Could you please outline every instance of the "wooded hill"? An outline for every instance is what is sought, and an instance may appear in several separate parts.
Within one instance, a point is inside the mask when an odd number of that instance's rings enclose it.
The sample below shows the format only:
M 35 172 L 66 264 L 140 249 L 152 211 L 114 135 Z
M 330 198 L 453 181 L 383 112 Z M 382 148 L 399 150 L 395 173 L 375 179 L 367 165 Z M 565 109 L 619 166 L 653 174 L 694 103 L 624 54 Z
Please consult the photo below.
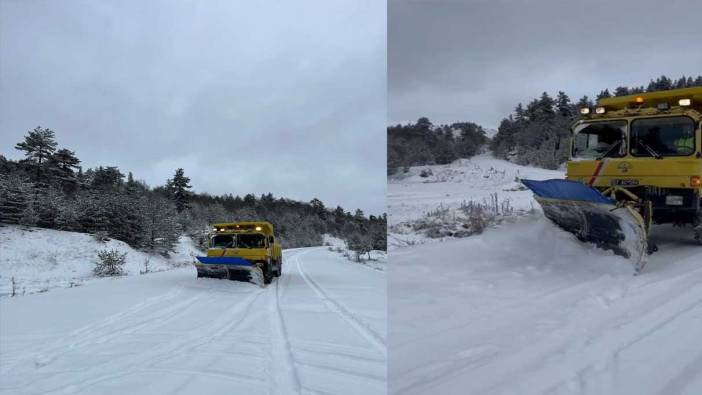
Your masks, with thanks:
M 15 224 L 89 233 L 121 240 L 136 248 L 160 253 L 166 255 L 173 249 L 180 235 L 184 233 L 203 243 L 211 223 L 247 220 L 267 220 L 273 224 L 281 242 L 285 248 L 321 245 L 324 233 L 346 240 L 350 248 L 362 252 L 372 249 L 386 250 L 386 215 L 366 216 L 360 209 L 352 213 L 340 207 L 328 209 L 318 198 L 306 203 L 267 194 L 257 197 L 251 194 L 214 196 L 191 191 L 190 180 L 182 169 L 175 169 L 173 177 L 160 186 L 153 188 L 135 178 L 132 173 L 124 174 L 115 166 L 101 166 L 84 170 L 74 152 L 66 148 L 59 148 L 53 130 L 38 127 L 31 131 L 14 147 L 24 153 L 25 159 L 14 161 L 0 155 L 0 224 Z

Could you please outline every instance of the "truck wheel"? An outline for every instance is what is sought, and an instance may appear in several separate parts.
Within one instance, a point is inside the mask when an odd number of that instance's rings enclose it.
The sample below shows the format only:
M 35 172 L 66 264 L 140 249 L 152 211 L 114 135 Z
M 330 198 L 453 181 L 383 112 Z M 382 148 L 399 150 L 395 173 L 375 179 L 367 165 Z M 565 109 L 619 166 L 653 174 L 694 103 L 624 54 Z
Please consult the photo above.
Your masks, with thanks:
M 693 227 L 694 237 L 698 244 L 702 245 L 702 212 L 699 212 L 696 220 L 693 224 Z
M 276 265 L 276 269 L 274 274 L 276 278 L 277 277 L 280 277 L 282 273 L 282 263 L 278 261 Z
M 265 263 L 263 269 L 264 284 L 270 284 L 272 281 L 273 277 L 273 273 L 272 268 L 270 263 Z

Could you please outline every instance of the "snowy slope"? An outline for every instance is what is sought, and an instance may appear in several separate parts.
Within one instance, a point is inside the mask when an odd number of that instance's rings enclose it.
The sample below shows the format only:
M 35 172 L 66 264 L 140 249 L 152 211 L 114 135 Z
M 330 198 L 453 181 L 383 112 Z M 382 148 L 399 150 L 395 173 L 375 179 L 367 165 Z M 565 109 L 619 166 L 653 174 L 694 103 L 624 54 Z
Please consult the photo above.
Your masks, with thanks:
M 371 269 L 382 271 L 385 271 L 387 267 L 387 252 L 380 250 L 373 250 L 368 254 L 363 254 L 360 258 L 360 262 L 357 261 L 355 257 L 355 253 L 349 250 L 345 241 L 339 238 L 328 235 L 324 235 L 324 244 L 329 251 L 333 251 L 346 258 L 349 262 L 363 265 Z
M 509 223 L 505 223 L 481 235 L 395 249 L 390 255 L 388 292 L 391 296 L 390 327 L 389 389 L 392 394 L 696 394 L 702 393 L 702 293 L 702 247 L 693 243 L 690 229 L 678 229 L 667 226 L 656 227 L 652 236 L 659 246 L 642 275 L 634 277 L 629 262 L 612 254 L 578 242 L 573 236 L 555 227 L 538 210 Z M 430 191 L 424 184 L 406 186 L 390 185 L 391 194 L 401 187 L 407 200 L 394 199 L 394 207 L 422 207 Z M 474 181 L 469 176 L 461 177 L 465 195 L 479 195 L 490 191 L 482 174 L 476 172 Z M 438 190 L 458 191 L 454 181 L 435 184 Z M 534 170 L 499 163 L 492 167 L 517 170 L 523 174 Z M 515 196 L 522 192 L 514 192 L 515 204 L 528 203 Z M 506 184 L 496 183 L 494 189 L 503 189 Z
M 16 226 L 2 226 L 0 230 L 0 296 L 7 296 L 11 291 L 11 280 L 13 276 L 16 283 L 16 294 L 41 292 L 57 287 L 69 287 L 78 285 L 90 280 L 95 280 L 92 271 L 97 259 L 97 251 L 107 249 L 114 249 L 122 253 L 127 253 L 126 262 L 123 268 L 126 275 L 137 275 L 144 270 L 144 262 L 148 259 L 149 271 L 161 271 L 188 264 L 193 260 L 192 256 L 199 253 L 189 238 L 181 237 L 175 252 L 167 259 L 157 254 L 149 254 L 135 250 L 125 243 L 114 239 L 104 242 L 98 241 L 89 234 L 38 228 L 31 228 Z M 103 279 L 99 281 L 110 281 Z
M 385 394 L 386 348 L 385 273 L 349 263 L 342 257 L 323 248 L 284 250 L 284 274 L 266 289 L 247 283 L 213 279 L 197 279 L 194 268 L 189 267 L 143 276 L 125 277 L 104 283 L 92 282 L 80 287 L 0 300 L 0 350 L 0 394 L 126 394 L 196 394 L 213 393 L 248 394 Z
M 402 244 L 397 241 L 408 240 L 421 243 L 430 241 L 415 235 L 399 234 L 395 232 L 399 225 L 416 220 L 433 210 L 440 208 L 455 210 L 464 202 L 473 201 L 479 203 L 487 201 L 495 194 L 500 202 L 507 202 L 518 214 L 529 211 L 537 205 L 533 202 L 532 193 L 524 188 L 518 180 L 522 178 L 535 179 L 564 178 L 563 172 L 523 166 L 497 159 L 485 153 L 470 159 L 459 160 L 449 165 L 418 166 L 410 168 L 408 173 L 391 177 L 388 181 L 387 199 L 390 231 L 388 241 L 390 249 Z M 426 170 L 431 170 L 432 176 L 421 178 L 420 174 Z

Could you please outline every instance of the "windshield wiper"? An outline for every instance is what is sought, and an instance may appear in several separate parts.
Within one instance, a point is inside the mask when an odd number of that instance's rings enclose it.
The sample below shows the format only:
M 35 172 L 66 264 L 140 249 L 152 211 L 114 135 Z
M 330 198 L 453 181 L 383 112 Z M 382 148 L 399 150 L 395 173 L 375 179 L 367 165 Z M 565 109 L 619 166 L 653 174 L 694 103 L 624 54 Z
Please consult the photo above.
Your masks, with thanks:
M 600 160 L 607 156 L 610 152 L 612 152 L 614 148 L 618 147 L 622 142 L 622 140 L 618 140 L 609 147 L 606 151 L 596 158 L 596 160 Z
M 657 159 L 662 159 L 662 156 L 654 150 L 649 146 L 641 141 L 642 140 L 637 140 L 637 143 L 647 150 L 648 152 L 648 153 Z

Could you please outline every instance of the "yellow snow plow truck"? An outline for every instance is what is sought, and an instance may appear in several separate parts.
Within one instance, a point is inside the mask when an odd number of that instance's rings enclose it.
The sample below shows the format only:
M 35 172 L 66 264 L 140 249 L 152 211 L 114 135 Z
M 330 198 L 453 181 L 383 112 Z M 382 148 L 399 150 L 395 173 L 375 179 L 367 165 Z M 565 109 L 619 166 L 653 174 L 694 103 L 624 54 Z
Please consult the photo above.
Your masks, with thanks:
M 692 236 L 702 245 L 702 87 L 687 88 L 599 99 L 596 108 L 580 108 L 581 117 L 572 127 L 571 158 L 567 164 L 566 180 L 521 180 L 534 193 L 546 216 L 560 227 L 574 234 L 580 239 L 631 259 L 638 274 L 645 265 L 647 256 L 658 248 L 647 238 L 652 224 L 692 225 Z
M 196 256 L 197 261 L 193 262 L 197 270 L 197 277 L 211 277 L 252 282 L 262 286 L 271 283 L 272 279 L 281 275 L 282 271 L 282 250 L 274 235 L 273 226 L 267 222 L 238 222 L 234 223 L 220 223 L 214 224 L 210 235 L 207 256 Z

